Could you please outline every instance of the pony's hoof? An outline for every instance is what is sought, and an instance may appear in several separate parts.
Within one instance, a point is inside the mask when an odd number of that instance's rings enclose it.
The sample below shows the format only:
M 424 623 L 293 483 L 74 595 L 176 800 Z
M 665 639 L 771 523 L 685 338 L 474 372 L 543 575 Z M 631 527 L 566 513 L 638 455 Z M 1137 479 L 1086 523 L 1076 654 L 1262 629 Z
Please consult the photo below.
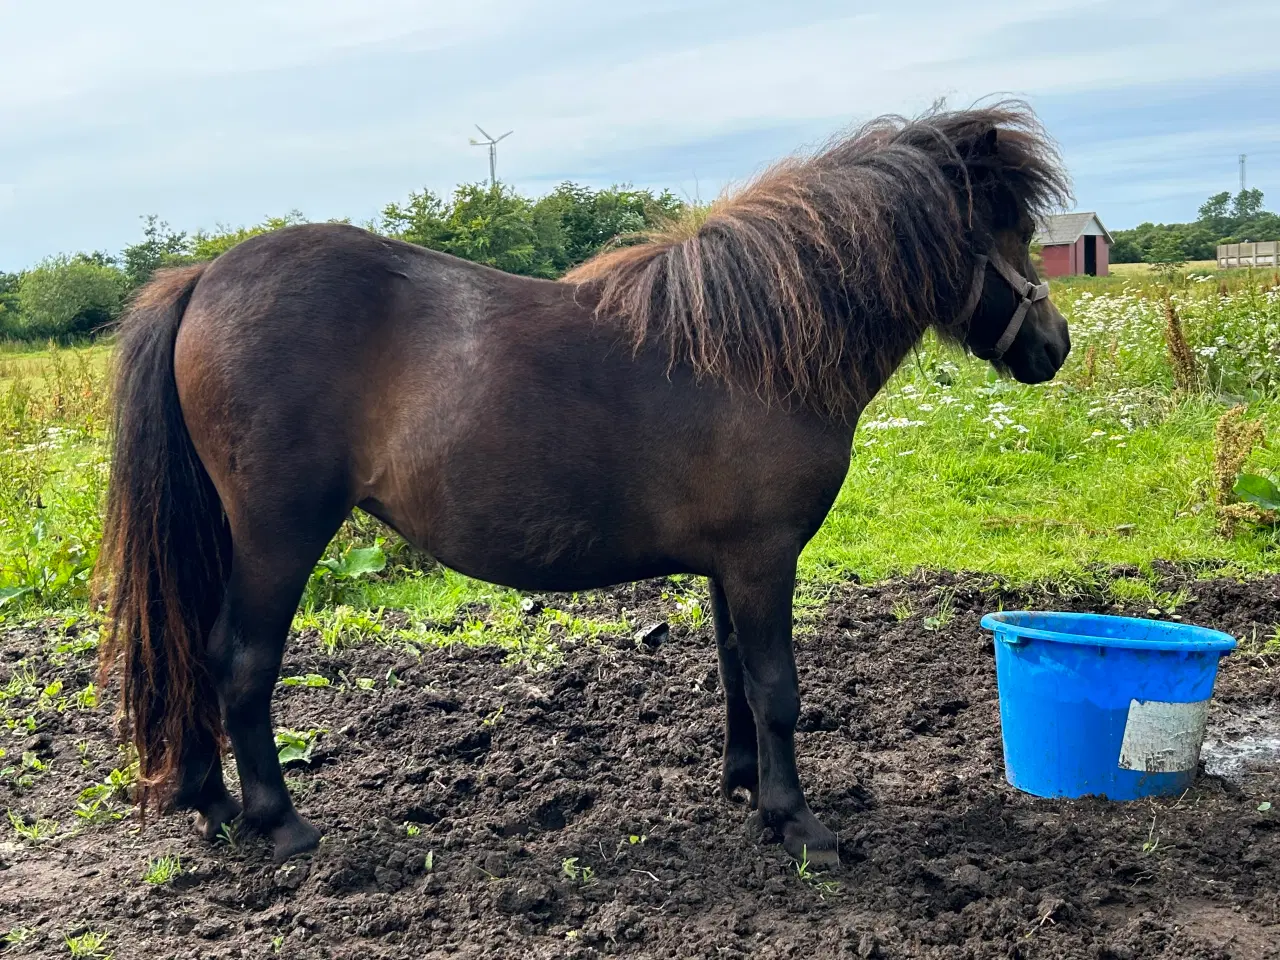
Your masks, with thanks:
M 805 810 L 783 827 L 783 846 L 787 853 L 798 862 L 816 870 L 830 870 L 839 866 L 838 839 L 834 833 L 828 829 L 809 811 Z
M 320 831 L 307 821 L 296 815 L 284 823 L 272 830 L 270 835 L 274 846 L 274 862 L 281 863 L 295 856 L 313 851 L 318 846 L 321 836 Z
M 805 864 L 807 869 L 819 871 L 832 869 L 839 866 L 838 840 L 835 834 L 827 828 L 805 807 L 798 813 L 784 819 L 781 815 L 773 819 L 762 811 L 757 811 L 750 816 L 747 823 L 748 834 L 755 839 L 774 842 L 780 837 L 785 851 L 798 863 Z
M 195 820 L 195 826 L 198 833 L 203 839 L 211 842 L 217 840 L 242 813 L 241 805 L 228 795 L 212 803 L 205 809 L 198 811 Z

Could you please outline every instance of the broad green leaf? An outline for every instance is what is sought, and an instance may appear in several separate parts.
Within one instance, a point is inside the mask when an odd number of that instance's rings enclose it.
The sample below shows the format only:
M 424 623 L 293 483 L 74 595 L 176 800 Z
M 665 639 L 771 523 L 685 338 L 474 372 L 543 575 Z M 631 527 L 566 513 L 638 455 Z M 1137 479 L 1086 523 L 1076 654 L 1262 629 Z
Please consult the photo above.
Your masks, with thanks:
M 14 587 L 0 588 L 0 608 L 6 603 L 32 592 L 32 587 L 27 586 L 25 587 Z
M 1243 500 L 1253 503 L 1267 510 L 1280 510 L 1280 488 L 1269 478 L 1253 474 L 1241 473 L 1237 479 L 1234 489 L 1234 493 Z
M 386 565 L 386 557 L 381 547 L 376 545 L 368 548 L 354 548 L 345 553 L 340 562 L 341 570 L 335 571 L 340 576 L 347 578 L 356 578 L 371 573 L 382 571 Z

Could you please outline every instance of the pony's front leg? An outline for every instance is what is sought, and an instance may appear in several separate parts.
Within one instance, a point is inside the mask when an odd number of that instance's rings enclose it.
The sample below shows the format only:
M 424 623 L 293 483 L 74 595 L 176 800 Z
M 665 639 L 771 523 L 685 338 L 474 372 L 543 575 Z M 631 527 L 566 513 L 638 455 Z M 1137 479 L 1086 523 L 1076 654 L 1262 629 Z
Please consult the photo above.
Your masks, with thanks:
M 794 552 L 770 562 L 760 553 L 724 575 L 723 583 L 742 665 L 744 691 L 754 717 L 759 760 L 758 816 L 765 825 L 781 836 L 786 850 L 793 857 L 823 868 L 835 866 L 839 862 L 836 836 L 818 821 L 808 806 L 800 782 L 795 758 L 794 735 L 801 707 L 792 641 L 792 600 L 795 582 L 796 556 Z
M 746 695 L 743 669 L 738 643 L 724 590 L 717 580 L 710 579 L 712 609 L 720 676 L 726 703 L 726 724 L 722 759 L 721 792 L 726 801 L 739 802 L 739 791 L 745 791 L 750 806 L 756 806 L 759 783 L 758 749 L 754 716 Z

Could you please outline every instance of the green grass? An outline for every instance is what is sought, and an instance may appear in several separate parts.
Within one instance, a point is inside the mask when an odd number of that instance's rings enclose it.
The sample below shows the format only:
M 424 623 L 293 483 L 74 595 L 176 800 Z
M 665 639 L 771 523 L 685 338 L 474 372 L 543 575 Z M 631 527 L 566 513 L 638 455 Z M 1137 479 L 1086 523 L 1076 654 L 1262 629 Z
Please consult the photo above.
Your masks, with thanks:
M 1097 412 L 1092 395 L 1060 387 L 1035 390 L 998 384 L 986 389 L 922 389 L 907 396 L 897 389 L 877 404 L 867 425 L 902 422 L 920 425 L 860 431 L 847 481 L 827 521 L 801 560 L 803 576 L 836 579 L 853 572 L 874 579 L 923 567 L 989 571 L 1022 582 L 1077 575 L 1096 565 L 1143 564 L 1155 559 L 1204 562 L 1251 571 L 1268 570 L 1275 562 L 1273 533 L 1245 534 L 1229 541 L 1216 536 L 1213 510 L 1205 504 L 1211 472 L 1213 427 L 1223 405 L 1203 400 L 1154 405 L 1154 422 L 1128 429 L 1105 409 Z M 1280 408 L 1270 401 L 1258 404 L 1256 414 L 1280 423 Z M 944 398 L 959 398 L 950 406 L 939 405 Z
M 181 875 L 182 871 L 180 858 L 174 855 L 167 855 L 162 857 L 149 860 L 143 874 L 142 879 L 148 884 L 155 886 L 168 884 Z
M 85 960 L 111 960 L 106 951 L 106 943 L 109 938 L 109 934 L 92 931 L 88 931 L 77 936 L 68 936 L 65 940 L 65 944 L 72 958 L 85 958 Z

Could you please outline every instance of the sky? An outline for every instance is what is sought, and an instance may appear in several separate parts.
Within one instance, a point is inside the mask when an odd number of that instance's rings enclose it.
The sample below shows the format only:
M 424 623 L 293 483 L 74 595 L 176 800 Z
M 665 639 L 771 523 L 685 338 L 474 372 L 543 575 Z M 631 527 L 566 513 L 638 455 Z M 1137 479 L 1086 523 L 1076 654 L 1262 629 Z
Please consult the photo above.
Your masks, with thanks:
M 1096 210 L 1109 228 L 1191 219 L 1208 194 L 1239 188 L 1238 154 L 1247 154 L 1247 186 L 1264 189 L 1270 210 L 1280 206 L 1280 5 L 1272 0 L 1099 2 L 1012 0 L 867 0 L 222 0 L 217 4 L 0 0 L 0 270 L 15 270 L 62 251 L 118 250 L 141 237 L 140 216 L 154 213 L 179 230 L 248 224 L 295 209 L 314 219 L 346 216 L 362 222 L 423 186 L 447 195 L 455 184 L 487 178 L 487 152 L 468 143 L 478 123 L 494 134 L 515 131 L 499 146 L 499 178 L 534 196 L 567 179 L 599 187 L 624 182 L 705 200 L 783 157 L 883 113 L 916 114 L 942 96 L 955 108 L 1003 94 L 1027 98 L 1060 146 L 1074 180 L 1077 209 Z

